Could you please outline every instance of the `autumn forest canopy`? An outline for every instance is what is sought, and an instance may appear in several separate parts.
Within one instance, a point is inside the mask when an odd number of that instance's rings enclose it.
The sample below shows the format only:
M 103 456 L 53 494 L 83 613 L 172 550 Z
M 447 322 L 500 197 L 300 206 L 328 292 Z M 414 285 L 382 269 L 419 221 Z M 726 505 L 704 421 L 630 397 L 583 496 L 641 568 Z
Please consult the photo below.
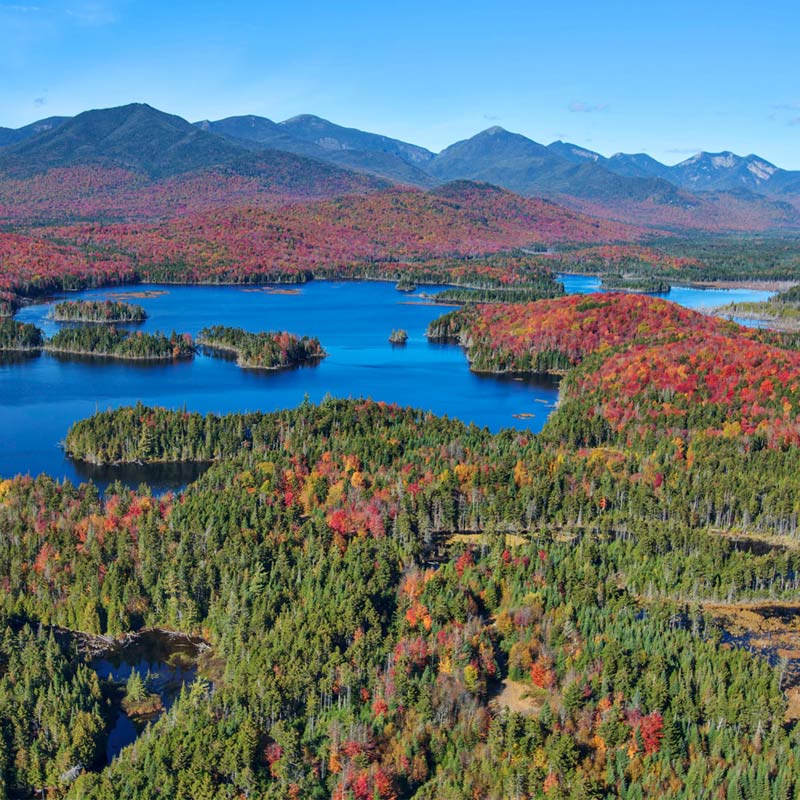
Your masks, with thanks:
M 769 302 L 786 317 L 797 311 L 800 256 L 792 173 L 745 191 L 733 180 L 695 189 L 697 178 L 626 177 L 604 162 L 579 169 L 497 129 L 435 155 L 409 144 L 327 124 L 321 145 L 298 120 L 283 126 L 227 121 L 198 125 L 137 105 L 82 115 L 0 148 L 0 354 L 44 351 L 61 360 L 85 356 L 159 362 L 170 376 L 199 352 L 262 371 L 317 364 L 328 355 L 309 315 L 292 331 L 204 322 L 199 334 L 150 330 L 145 307 L 121 301 L 60 297 L 43 329 L 13 317 L 29 303 L 76 290 L 132 283 L 301 284 L 316 279 L 391 281 L 400 293 L 445 286 L 429 303 L 447 303 L 427 331 L 428 340 L 462 348 L 469 369 L 486 375 L 558 375 L 560 400 L 540 433 L 508 428 L 499 431 L 391 403 L 330 397 L 283 410 L 215 414 L 136 401 L 73 421 L 61 444 L 67 457 L 87 466 L 199 465 L 203 474 L 178 492 L 62 481 L 46 476 L 0 475 L 0 798 L 235 800 L 301 798 L 348 800 L 583 800 L 588 798 L 778 800 L 800 796 L 800 472 L 800 333 L 751 328 L 652 296 L 674 285 L 749 281 L 784 289 Z M 204 653 L 167 710 L 151 674 L 133 671 L 125 683 L 99 676 L 96 655 L 154 629 L 200 642 Z M 559 272 L 603 276 L 603 293 L 566 296 Z M 121 718 L 139 722 L 132 743 L 108 759 L 109 743 Z M 387 319 L 383 347 L 410 338 Z M 257 130 L 272 143 L 242 144 L 245 130 Z M 246 373 L 267 387 L 274 375 Z M 13 359 L 2 379 L 14 383 Z
M 179 498 L 113 488 L 102 501 L 93 489 L 19 477 L 1 485 L 4 527 L 17 532 L 3 548 L 9 652 L 47 652 L 65 690 L 49 714 L 85 714 L 84 729 L 57 737 L 58 716 L 45 729 L 21 727 L 7 742 L 7 786 L 53 785 L 69 797 L 101 797 L 120 785 L 154 798 L 156 785 L 177 796 L 426 797 L 519 797 L 698 796 L 708 792 L 771 798 L 795 791 L 799 780 L 792 672 L 769 665 L 768 656 L 725 645 L 718 607 L 793 607 L 799 565 L 795 547 L 798 507 L 796 451 L 800 417 L 800 376 L 794 339 L 751 331 L 647 297 L 609 294 L 461 310 L 438 323 L 461 336 L 474 365 L 483 351 L 501 353 L 503 368 L 521 368 L 544 353 L 567 372 L 559 408 L 539 437 L 509 430 L 498 434 L 393 405 L 333 400 L 275 414 L 204 415 L 136 405 L 76 422 L 65 442 L 71 456 L 102 463 L 206 460 L 213 467 Z M 223 669 L 211 685 L 201 680 L 107 769 L 83 771 L 72 783 L 59 782 L 67 764 L 96 762 L 107 731 L 102 692 L 69 645 L 42 631 L 64 629 L 114 635 L 151 625 L 200 633 L 210 641 Z M 776 543 L 759 551 L 736 544 L 748 538 Z M 32 677 L 30 687 L 32 703 L 48 680 Z M 504 700 L 515 689 L 524 700 Z

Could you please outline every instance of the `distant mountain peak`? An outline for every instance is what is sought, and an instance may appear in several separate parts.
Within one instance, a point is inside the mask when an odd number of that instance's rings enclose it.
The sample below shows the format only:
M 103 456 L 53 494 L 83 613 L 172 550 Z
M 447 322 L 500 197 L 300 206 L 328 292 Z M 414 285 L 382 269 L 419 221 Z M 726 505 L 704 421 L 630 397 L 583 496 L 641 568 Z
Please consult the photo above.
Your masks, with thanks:
M 422 147 L 383 135 L 342 126 L 320 117 L 309 114 L 301 114 L 278 124 L 281 130 L 298 140 L 312 143 L 326 151 L 334 153 L 348 151 L 356 151 L 363 154 L 374 154 L 366 160 L 375 162 L 375 155 L 379 155 L 384 164 L 388 166 L 388 159 L 396 158 L 416 168 L 433 159 L 433 153 Z
M 729 169 L 738 165 L 743 159 L 730 151 L 724 151 L 713 153 L 701 151 L 681 162 L 676 166 L 681 167 L 706 162 L 718 169 Z
M 768 162 L 758 158 L 754 158 L 748 162 L 747 169 L 760 180 L 767 180 L 778 172 L 778 168 Z
M 316 115 L 310 114 L 299 114 L 285 120 L 280 124 L 303 122 L 311 122 L 333 124 L 322 118 Z
M 766 160 L 754 154 L 743 157 L 731 151 L 700 152 L 671 168 L 671 179 L 680 185 L 696 190 L 707 191 L 733 191 L 741 189 L 764 192 L 765 186 L 780 192 L 781 187 L 792 180 L 792 173 L 781 170 Z
M 743 157 L 731 151 L 700 152 L 671 167 L 644 153 L 605 155 L 561 139 L 546 145 L 495 124 L 467 139 L 452 144 L 437 155 L 424 148 L 390 137 L 336 124 L 307 112 L 280 122 L 252 114 L 194 123 L 161 111 L 142 101 L 112 108 L 88 111 L 70 119 L 48 118 L 19 129 L 0 128 L 0 172 L 7 177 L 30 177 L 58 167 L 116 167 L 156 180 L 194 171 L 220 170 L 236 175 L 275 175 L 284 168 L 287 185 L 303 185 L 303 193 L 318 194 L 317 182 L 331 175 L 337 186 L 353 187 L 358 191 L 394 184 L 427 188 L 461 178 L 479 183 L 455 183 L 441 190 L 443 194 L 478 193 L 500 190 L 477 188 L 492 185 L 521 194 L 591 203 L 587 208 L 612 207 L 646 202 L 648 207 L 685 208 L 711 201 L 699 195 L 709 192 L 735 194 L 743 203 L 762 204 L 780 196 L 800 196 L 800 173 L 782 170 L 754 153 Z M 307 193 L 306 184 L 315 184 Z M 337 166 L 338 172 L 325 171 Z
M 606 168 L 600 155 L 589 151 L 582 157 L 570 152 L 574 146 L 563 144 L 547 147 L 524 136 L 496 127 L 482 132 L 471 138 L 454 144 L 442 151 L 429 166 L 430 171 L 442 180 L 464 178 L 496 184 L 521 194 L 541 196 L 571 196 L 594 199 L 610 197 L 643 199 L 658 198 L 673 198 L 677 191 L 675 187 L 665 181 L 651 178 L 632 179 L 615 174 Z
M 6 147 L 26 140 L 32 137 L 53 130 L 70 119 L 67 117 L 53 116 L 33 122 L 18 129 L 0 128 L 0 148 Z
M 433 154 L 423 148 L 384 136 L 365 132 L 352 128 L 344 128 L 314 115 L 302 114 L 278 123 L 264 117 L 254 115 L 238 116 L 210 122 L 207 127 L 200 122 L 200 127 L 223 136 L 251 150 L 275 149 L 309 157 L 357 172 L 370 174 L 399 184 L 426 187 L 434 186 L 437 181 L 419 167 L 432 158 Z
M 701 151 L 681 162 L 676 167 L 695 164 L 701 162 L 707 162 L 717 168 L 724 169 L 734 168 L 744 163 L 759 163 L 769 167 L 775 167 L 771 163 L 760 157 L 752 153 L 746 156 L 741 156 L 731 151 L 725 151 L 715 152 Z
M 578 145 L 560 140 L 549 143 L 548 148 L 570 161 L 574 163 L 583 163 L 588 161 L 598 163 L 603 163 L 607 160 L 601 154 Z
M 727 151 L 712 157 L 712 163 L 715 167 L 722 168 L 733 168 L 738 164 L 740 159 L 730 151 Z

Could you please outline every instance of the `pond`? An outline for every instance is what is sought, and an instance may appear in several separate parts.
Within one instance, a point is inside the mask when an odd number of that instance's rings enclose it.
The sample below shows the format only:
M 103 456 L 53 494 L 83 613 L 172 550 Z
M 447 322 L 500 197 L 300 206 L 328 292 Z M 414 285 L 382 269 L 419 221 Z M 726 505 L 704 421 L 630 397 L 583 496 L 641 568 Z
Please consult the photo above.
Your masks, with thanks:
M 540 431 L 559 397 L 557 380 L 549 377 L 480 376 L 471 372 L 460 347 L 428 342 L 424 335 L 429 323 L 449 309 L 420 297 L 445 288 L 420 286 L 414 294 L 399 293 L 392 283 L 314 281 L 298 287 L 188 286 L 139 285 L 86 291 L 69 295 L 73 299 L 122 299 L 143 305 L 150 317 L 135 329 L 188 332 L 195 336 L 202 327 L 218 323 L 253 330 L 284 330 L 318 337 L 330 355 L 319 364 L 275 373 L 240 369 L 234 362 L 200 353 L 191 361 L 155 364 L 72 358 L 43 353 L 39 356 L 15 355 L 0 360 L 0 476 L 42 472 L 79 482 L 91 478 L 101 489 L 116 478 L 132 486 L 146 480 L 157 491 L 181 487 L 194 478 L 203 467 L 90 467 L 67 460 L 60 445 L 72 423 L 98 411 L 138 402 L 201 412 L 266 411 L 295 406 L 307 396 L 316 403 L 328 394 L 341 397 L 364 397 L 418 407 L 496 430 L 507 426 Z M 739 290 L 713 291 L 674 288 L 668 297 L 690 307 L 701 308 L 768 296 L 767 292 Z M 39 325 L 50 336 L 62 326 L 50 318 L 54 303 L 66 294 L 44 303 L 24 307 L 16 318 Z M 561 275 L 568 293 L 596 292 L 600 281 L 595 277 Z M 387 340 L 393 328 L 403 328 L 410 334 L 406 346 L 392 346 Z
M 197 660 L 205 645 L 201 640 L 184 635 L 160 630 L 147 630 L 135 635 L 128 641 L 116 646 L 102 656 L 92 659 L 91 666 L 102 680 L 108 680 L 118 685 L 120 696 L 132 673 L 136 672 L 146 684 L 148 692 L 158 694 L 161 700 L 162 708 L 160 712 L 151 716 L 148 721 L 153 721 L 172 706 L 184 685 L 191 685 L 198 673 Z M 146 723 L 142 720 L 134 721 L 117 705 L 115 718 L 108 736 L 105 759 L 109 762 L 137 738 Z

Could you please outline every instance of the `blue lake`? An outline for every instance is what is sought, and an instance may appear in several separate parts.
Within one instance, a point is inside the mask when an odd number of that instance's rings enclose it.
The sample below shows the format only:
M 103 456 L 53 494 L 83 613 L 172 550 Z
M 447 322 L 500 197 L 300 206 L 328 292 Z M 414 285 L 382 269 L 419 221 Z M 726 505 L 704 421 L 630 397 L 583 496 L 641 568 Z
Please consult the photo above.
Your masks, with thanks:
M 0 476 L 42 472 L 76 481 L 92 478 L 100 487 L 117 478 L 133 486 L 146 479 L 157 490 L 181 486 L 197 475 L 195 467 L 100 469 L 74 463 L 65 457 L 60 445 L 71 423 L 97 411 L 137 402 L 204 412 L 267 411 L 298 405 L 306 395 L 317 402 L 327 394 L 343 397 L 365 397 L 423 408 L 496 430 L 511 426 L 539 431 L 552 411 L 559 391 L 555 379 L 481 376 L 471 373 L 461 347 L 429 343 L 424 334 L 429 323 L 448 309 L 420 299 L 419 291 L 432 293 L 442 288 L 422 287 L 416 294 L 402 294 L 391 283 L 314 281 L 289 292 L 284 288 L 137 285 L 70 294 L 70 299 L 119 297 L 144 305 L 150 318 L 137 329 L 187 332 L 194 335 L 207 324 L 227 324 L 251 330 L 284 330 L 318 337 L 329 354 L 319 365 L 278 372 L 260 372 L 240 369 L 234 362 L 199 354 L 191 361 L 149 365 L 100 359 L 76 359 L 49 355 L 0 358 Z M 765 299 L 770 293 L 744 290 L 704 290 L 676 287 L 665 297 L 693 308 L 708 308 L 736 301 Z M 49 318 L 56 297 L 51 302 L 28 306 L 19 311 L 18 320 L 35 323 L 51 336 L 60 326 Z M 565 274 L 562 279 L 569 294 L 597 291 L 599 279 Z M 406 346 L 392 346 L 387 340 L 392 328 L 405 328 L 410 336 Z

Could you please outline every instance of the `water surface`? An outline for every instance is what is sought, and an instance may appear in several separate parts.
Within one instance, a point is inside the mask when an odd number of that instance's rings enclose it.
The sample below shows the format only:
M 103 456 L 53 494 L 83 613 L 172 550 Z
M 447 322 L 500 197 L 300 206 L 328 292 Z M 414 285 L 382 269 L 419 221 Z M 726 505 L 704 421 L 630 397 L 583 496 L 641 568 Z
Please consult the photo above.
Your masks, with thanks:
M 199 467 L 113 468 L 76 464 L 66 458 L 60 446 L 71 423 L 96 412 L 137 402 L 201 412 L 268 411 L 295 406 L 307 396 L 316 403 L 329 394 L 340 397 L 364 397 L 418 407 L 496 430 L 510 426 L 539 432 L 556 403 L 557 381 L 549 377 L 481 376 L 471 373 L 461 347 L 428 342 L 424 335 L 429 323 L 448 309 L 420 299 L 419 292 L 434 293 L 444 287 L 420 287 L 415 294 L 399 293 L 392 283 L 314 281 L 300 287 L 180 286 L 141 285 L 60 295 L 45 303 L 24 307 L 16 318 L 39 325 L 50 336 L 62 326 L 50 318 L 54 303 L 61 299 L 124 299 L 143 305 L 150 317 L 134 329 L 188 332 L 195 336 L 202 327 L 215 324 L 239 326 L 251 331 L 282 330 L 318 337 L 330 356 L 317 365 L 276 372 L 243 371 L 232 361 L 200 353 L 191 361 L 149 364 L 51 355 L 11 354 L 0 361 L 0 476 L 41 472 L 75 481 L 91 479 L 102 488 L 117 478 L 132 486 L 147 480 L 156 491 L 181 487 L 196 476 Z M 709 308 L 736 301 L 765 299 L 770 293 L 745 290 L 706 290 L 675 286 L 665 297 L 692 308 Z M 597 292 L 600 279 L 588 276 L 562 275 L 567 293 Z M 393 328 L 405 328 L 410 336 L 405 346 L 392 346 L 387 340 Z
M 669 292 L 655 294 L 651 296 L 662 298 L 696 310 L 708 310 L 732 303 L 753 302 L 761 302 L 772 296 L 775 292 L 745 288 L 723 289 L 715 289 L 686 286 L 674 285 Z M 563 282 L 567 294 L 585 294 L 601 291 L 601 281 L 599 277 L 574 274 L 562 274 L 557 277 Z

